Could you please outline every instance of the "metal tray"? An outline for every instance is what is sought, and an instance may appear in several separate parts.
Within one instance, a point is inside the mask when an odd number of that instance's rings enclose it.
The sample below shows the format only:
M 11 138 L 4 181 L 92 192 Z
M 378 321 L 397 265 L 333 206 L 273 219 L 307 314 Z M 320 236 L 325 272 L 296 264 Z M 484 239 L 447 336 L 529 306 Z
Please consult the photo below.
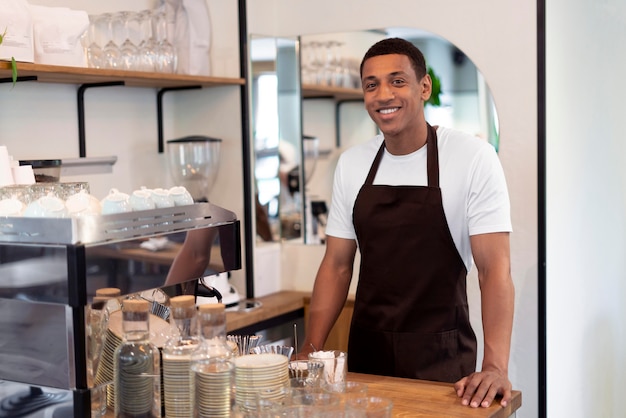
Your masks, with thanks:
M 64 218 L 0 217 L 0 242 L 13 243 L 60 245 L 87 245 L 147 237 L 196 228 L 215 226 L 231 223 L 237 220 L 236 215 L 232 212 L 210 203 L 198 203 L 191 205 L 107 215 Z

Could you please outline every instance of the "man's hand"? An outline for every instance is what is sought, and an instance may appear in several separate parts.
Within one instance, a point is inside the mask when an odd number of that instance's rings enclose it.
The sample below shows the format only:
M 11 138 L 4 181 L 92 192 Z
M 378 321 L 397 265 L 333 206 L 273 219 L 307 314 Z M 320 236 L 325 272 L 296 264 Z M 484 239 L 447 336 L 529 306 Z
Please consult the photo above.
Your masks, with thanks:
M 456 382 L 454 386 L 458 397 L 462 398 L 462 404 L 471 406 L 475 408 L 479 406 L 487 408 L 491 405 L 497 394 L 502 396 L 500 403 L 501 407 L 506 407 L 511 399 L 511 394 L 512 386 L 506 374 L 498 371 L 483 371 L 473 373 Z

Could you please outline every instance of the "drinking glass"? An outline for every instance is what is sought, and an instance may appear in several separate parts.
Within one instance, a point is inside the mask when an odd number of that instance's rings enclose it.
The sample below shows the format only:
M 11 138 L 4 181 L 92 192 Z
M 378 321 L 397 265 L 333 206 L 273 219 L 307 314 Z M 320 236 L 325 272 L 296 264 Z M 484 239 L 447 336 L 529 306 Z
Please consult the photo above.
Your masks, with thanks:
M 360 397 L 348 399 L 346 401 L 346 411 L 353 412 L 361 416 L 367 418 L 391 418 L 392 414 L 393 402 L 389 399 L 378 397 L 373 397 Z
M 177 54 L 174 46 L 169 42 L 168 38 L 167 21 L 165 13 L 161 10 L 155 12 L 153 16 L 154 18 L 153 22 L 155 30 L 155 36 L 157 48 L 156 51 L 156 64 L 155 68 L 157 72 L 170 73 L 175 73 L 177 65 Z
M 141 42 L 139 44 L 139 59 L 137 63 L 137 69 L 141 71 L 152 72 L 156 70 L 157 48 L 157 43 L 154 35 L 153 24 L 153 12 L 150 10 L 143 10 L 137 14 L 138 16 Z
M 347 374 L 347 353 L 339 350 L 332 350 L 328 351 L 318 351 L 309 353 L 309 361 L 319 361 L 324 364 L 323 373 L 325 384 L 333 384 L 343 382 L 345 382 Z
M 123 11 L 118 13 L 117 19 L 115 19 L 116 31 L 117 32 L 116 39 L 120 44 L 120 63 L 121 69 L 130 70 L 136 69 L 139 55 L 139 49 L 136 43 L 132 39 L 139 30 L 139 23 L 136 12 Z
M 104 64 L 103 49 L 104 43 L 101 42 L 103 37 L 99 30 L 98 23 L 99 15 L 89 15 L 89 25 L 88 29 L 85 33 L 85 37 L 84 41 L 88 67 L 93 68 L 103 68 Z
M 115 41 L 114 28 L 117 24 L 115 15 L 110 13 L 104 13 L 98 20 L 98 30 L 102 32 L 106 40 L 106 42 L 103 48 L 103 54 L 104 66 L 105 68 L 116 69 L 120 67 L 120 51 L 119 46 Z

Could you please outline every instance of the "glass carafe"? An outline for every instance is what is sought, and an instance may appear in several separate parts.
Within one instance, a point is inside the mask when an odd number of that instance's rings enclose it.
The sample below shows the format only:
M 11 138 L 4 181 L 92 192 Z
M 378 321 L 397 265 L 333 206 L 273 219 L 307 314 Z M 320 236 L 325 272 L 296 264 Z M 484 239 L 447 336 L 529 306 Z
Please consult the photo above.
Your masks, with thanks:
M 201 418 L 219 416 L 226 416 L 230 413 L 233 390 L 233 375 L 232 350 L 226 341 L 226 324 L 225 307 L 222 303 L 201 305 L 198 309 L 198 319 L 202 342 L 192 356 L 192 374 L 194 391 L 194 418 Z
M 191 355 L 198 347 L 200 343 L 197 331 L 195 297 L 191 295 L 175 296 L 170 299 L 171 320 L 174 325 L 174 332 L 172 337 L 168 339 L 163 349 L 163 375 L 165 416 L 169 418 L 191 418 L 193 414 L 193 389 L 191 375 Z
M 122 307 L 123 323 L 123 341 L 114 353 L 115 418 L 161 418 L 160 359 L 160 354 L 156 346 L 151 343 L 149 337 L 149 315 L 150 303 L 142 299 L 129 299 L 124 301 Z

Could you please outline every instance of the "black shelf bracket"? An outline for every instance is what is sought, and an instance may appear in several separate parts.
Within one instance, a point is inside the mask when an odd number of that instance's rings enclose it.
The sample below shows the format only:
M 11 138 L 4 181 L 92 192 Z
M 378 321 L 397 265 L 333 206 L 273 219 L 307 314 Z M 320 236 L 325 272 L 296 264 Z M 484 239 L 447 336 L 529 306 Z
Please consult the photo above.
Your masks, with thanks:
M 32 81 L 36 81 L 38 80 L 37 76 L 25 76 L 21 77 L 17 76 L 16 82 Z M 11 78 L 0 78 L 0 83 L 13 83 L 13 79 Z
M 158 153 L 164 153 L 164 144 L 163 121 L 163 95 L 169 91 L 188 90 L 202 89 L 202 86 L 198 85 L 190 86 L 170 87 L 162 88 L 158 91 L 157 96 L 157 114 L 158 136 Z
M 86 89 L 94 87 L 123 86 L 125 81 L 111 81 L 113 82 L 91 83 L 82 84 L 78 89 L 77 94 L 78 125 L 79 145 L 79 157 L 82 158 L 86 157 L 86 144 L 85 123 L 84 96 Z

